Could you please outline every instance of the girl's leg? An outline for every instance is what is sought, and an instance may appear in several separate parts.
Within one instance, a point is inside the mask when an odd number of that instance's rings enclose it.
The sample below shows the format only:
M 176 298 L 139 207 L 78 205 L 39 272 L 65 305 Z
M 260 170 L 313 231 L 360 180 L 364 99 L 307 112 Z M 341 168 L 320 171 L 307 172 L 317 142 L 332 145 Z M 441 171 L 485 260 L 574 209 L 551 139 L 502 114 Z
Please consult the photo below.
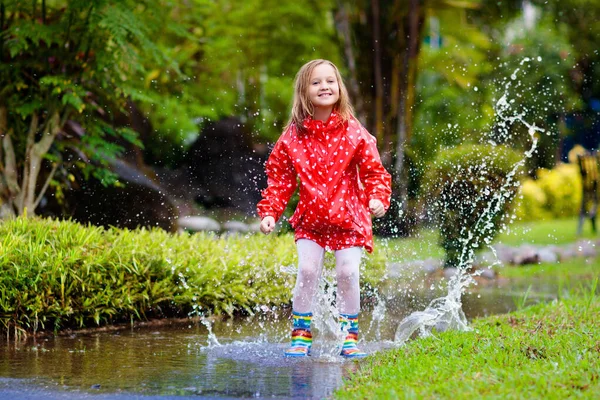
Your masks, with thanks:
M 353 315 L 358 313 L 360 309 L 359 269 L 363 251 L 361 247 L 354 247 L 346 249 L 335 251 L 336 263 L 338 309 L 341 314 L 348 314 Z
M 358 339 L 358 314 L 360 310 L 360 300 L 359 269 L 363 251 L 361 247 L 352 247 L 352 248 L 336 251 L 336 271 L 338 287 L 337 290 L 338 307 L 340 314 L 339 322 L 341 330 L 346 332 L 344 343 L 340 354 L 345 357 L 350 358 L 366 357 L 366 353 L 358 349 L 357 345 Z
M 315 242 L 307 239 L 300 239 L 296 241 L 298 254 L 298 271 L 296 283 L 293 294 L 293 311 L 300 313 L 307 313 L 312 311 L 312 302 L 317 289 L 323 266 L 325 250 Z
M 310 351 L 312 343 L 311 323 L 312 321 L 312 302 L 316 292 L 323 265 L 324 257 L 324 249 L 314 242 L 306 239 L 297 239 L 298 259 L 298 271 L 295 289 L 293 295 L 293 312 L 292 316 L 293 322 L 291 343 L 289 348 L 285 351 L 285 355 L 289 357 L 304 357 L 310 355 Z

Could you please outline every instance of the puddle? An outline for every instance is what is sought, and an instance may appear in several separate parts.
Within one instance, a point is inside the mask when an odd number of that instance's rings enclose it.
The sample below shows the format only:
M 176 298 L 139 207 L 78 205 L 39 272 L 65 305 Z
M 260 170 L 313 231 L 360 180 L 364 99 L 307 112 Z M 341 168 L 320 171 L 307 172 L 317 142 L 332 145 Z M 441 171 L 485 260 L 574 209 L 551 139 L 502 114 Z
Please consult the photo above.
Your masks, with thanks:
M 201 324 L 192 324 L 175 328 L 148 328 L 51 338 L 5 343 L 0 348 L 0 397 L 13 399 L 54 398 L 59 399 L 90 398 L 97 399 L 170 398 L 306 398 L 320 399 L 328 396 L 342 384 L 344 377 L 354 372 L 360 364 L 337 356 L 337 343 L 325 334 L 315 333 L 313 355 L 307 359 L 289 359 L 282 355 L 289 341 L 290 324 L 286 312 L 270 312 L 245 319 L 218 321 L 213 324 L 212 330 L 220 345 L 211 344 L 207 328 Z M 393 341 L 398 322 L 411 312 L 421 309 L 440 294 L 441 290 L 418 289 L 398 292 L 392 286 L 381 290 L 380 295 L 386 305 L 384 318 L 376 317 L 382 313 L 374 307 L 361 313 L 361 348 L 370 353 L 394 346 Z M 468 319 L 480 316 L 509 312 L 514 309 L 521 290 L 509 292 L 504 288 L 479 287 L 463 296 L 463 308 Z M 543 291 L 549 295 L 538 296 L 533 288 L 528 301 L 549 301 L 551 297 L 548 286 L 544 284 Z

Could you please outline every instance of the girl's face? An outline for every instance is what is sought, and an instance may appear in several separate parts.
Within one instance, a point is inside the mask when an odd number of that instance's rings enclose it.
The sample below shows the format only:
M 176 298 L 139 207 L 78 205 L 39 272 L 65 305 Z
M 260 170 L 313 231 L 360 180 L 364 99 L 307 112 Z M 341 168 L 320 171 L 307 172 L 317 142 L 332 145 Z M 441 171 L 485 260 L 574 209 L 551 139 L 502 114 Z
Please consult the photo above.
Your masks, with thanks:
M 339 99 L 340 93 L 338 82 L 334 68 L 329 63 L 323 63 L 316 66 L 312 72 L 308 88 L 309 98 L 315 109 L 327 110 L 331 111 Z

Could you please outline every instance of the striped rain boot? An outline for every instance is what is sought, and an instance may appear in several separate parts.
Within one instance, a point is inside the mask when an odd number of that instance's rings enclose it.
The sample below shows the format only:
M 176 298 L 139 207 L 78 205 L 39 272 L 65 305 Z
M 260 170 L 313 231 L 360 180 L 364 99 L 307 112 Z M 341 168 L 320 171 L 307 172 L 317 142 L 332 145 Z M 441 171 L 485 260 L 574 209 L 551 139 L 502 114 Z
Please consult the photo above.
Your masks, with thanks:
M 310 350 L 312 343 L 312 334 L 310 328 L 313 315 L 311 312 L 307 313 L 301 313 L 293 312 L 292 316 L 293 320 L 292 336 L 291 345 L 285 352 L 285 356 L 290 357 L 305 357 L 310 355 Z
M 346 358 L 361 358 L 367 356 L 367 354 L 357 348 L 358 334 L 358 314 L 351 315 L 347 314 L 340 314 L 339 320 L 341 329 L 343 331 L 348 331 L 344 342 L 342 348 L 340 355 Z

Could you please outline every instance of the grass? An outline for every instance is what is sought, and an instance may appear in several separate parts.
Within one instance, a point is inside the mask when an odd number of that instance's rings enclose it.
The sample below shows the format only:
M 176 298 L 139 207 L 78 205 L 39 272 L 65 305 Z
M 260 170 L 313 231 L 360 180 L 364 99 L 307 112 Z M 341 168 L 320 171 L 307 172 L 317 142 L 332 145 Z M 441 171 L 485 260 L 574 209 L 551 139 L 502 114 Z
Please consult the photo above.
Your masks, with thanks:
M 576 217 L 556 220 L 519 223 L 509 226 L 508 230 L 500 235 L 496 241 L 510 246 L 517 246 L 524 243 L 538 245 L 559 245 L 572 243 L 582 239 L 590 239 L 597 238 L 598 234 L 593 234 L 589 221 L 585 222 L 583 231 L 581 237 L 577 236 L 577 227 L 578 221 Z
M 509 314 L 488 317 L 474 321 L 472 332 L 448 331 L 429 338 L 415 340 L 400 348 L 370 356 L 360 364 L 359 372 L 348 380 L 334 395 L 339 399 L 434 399 L 455 398 L 466 399 L 493 398 L 511 399 L 532 398 L 556 399 L 567 398 L 600 398 L 600 325 L 597 320 L 600 310 L 596 279 L 592 284 L 569 291 L 569 296 L 553 303 L 541 304 Z
M 527 279 L 531 278 L 540 279 L 546 278 L 559 281 L 566 283 L 573 280 L 581 280 L 587 278 L 592 278 L 598 275 L 600 267 L 596 259 L 575 258 L 552 264 L 529 265 L 517 267 L 502 267 L 498 268 L 499 275 L 504 278 L 517 279 Z
M 282 267 L 295 267 L 297 254 L 291 235 L 266 237 L 258 235 L 220 237 L 210 234 L 170 234 L 160 230 L 125 230 L 83 226 L 74 222 L 29 218 L 19 218 L 0 223 L 0 329 L 24 332 L 88 327 L 153 318 L 184 317 L 190 314 L 217 314 L 252 313 L 259 305 L 277 306 L 290 303 L 295 274 L 281 272 Z M 364 282 L 368 284 L 381 275 L 386 266 L 383 252 L 368 258 Z
M 437 231 L 430 229 L 425 229 L 418 232 L 415 237 L 395 239 L 376 238 L 376 242 L 374 254 L 382 253 L 386 260 L 393 261 L 422 260 L 432 258 L 440 259 L 444 257 L 443 249 L 438 245 L 438 235 Z
M 0 330 L 14 329 L 25 332 L 89 327 L 154 318 L 183 317 L 192 314 L 219 314 L 250 313 L 261 305 L 286 305 L 290 303 L 296 260 L 296 251 L 291 234 L 275 236 L 252 235 L 221 237 L 210 234 L 169 234 L 160 230 L 132 230 L 106 229 L 63 221 L 18 218 L 0 223 Z M 387 240 L 378 238 L 375 252 L 366 258 L 361 278 L 364 288 L 375 287 L 385 274 L 387 263 L 430 258 L 442 259 L 444 253 L 437 244 L 437 233 L 433 230 L 423 230 L 416 238 Z M 554 244 L 575 241 L 576 220 L 571 219 L 536 225 L 515 225 L 510 234 L 505 234 L 500 240 L 514 244 L 525 241 L 541 242 L 550 240 Z M 518 269 L 507 268 L 500 271 L 502 276 L 526 276 L 534 267 Z M 593 273 L 574 260 L 572 268 L 584 274 Z M 547 265 L 546 270 L 560 274 L 565 269 Z M 333 268 L 333 256 L 327 255 L 326 267 Z M 282 267 L 292 267 L 292 273 L 282 273 Z
M 573 243 L 581 239 L 591 239 L 598 238 L 598 234 L 592 232 L 589 222 L 585 223 L 582 236 L 576 235 L 577 223 L 577 218 L 562 219 L 546 221 L 515 223 L 509 226 L 507 230 L 500 234 L 494 242 L 512 246 L 519 246 L 525 244 L 540 245 L 561 245 Z M 397 260 L 420 260 L 428 258 L 435 258 L 440 259 L 444 257 L 443 249 L 438 245 L 438 231 L 433 229 L 422 229 L 415 237 L 396 239 L 376 239 L 376 250 L 385 253 L 388 259 Z

